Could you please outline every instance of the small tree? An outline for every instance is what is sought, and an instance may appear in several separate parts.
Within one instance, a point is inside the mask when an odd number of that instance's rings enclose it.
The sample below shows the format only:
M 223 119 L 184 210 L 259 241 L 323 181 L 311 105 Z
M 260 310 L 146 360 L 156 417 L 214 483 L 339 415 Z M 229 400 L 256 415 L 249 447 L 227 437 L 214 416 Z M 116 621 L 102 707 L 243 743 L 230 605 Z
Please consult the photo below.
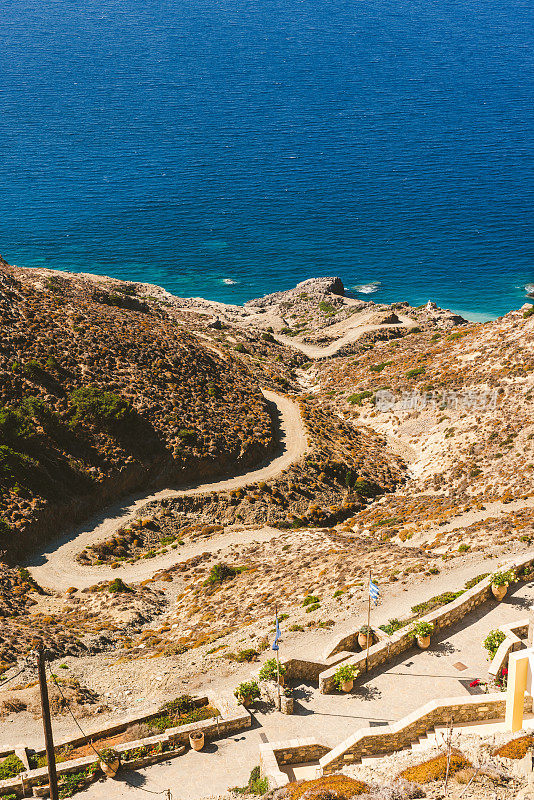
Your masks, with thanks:
M 286 673 L 287 669 L 283 664 L 278 664 L 278 672 L 277 669 L 277 662 L 276 658 L 271 658 L 264 662 L 260 670 L 259 675 L 260 680 L 272 680 L 276 681 L 278 674 L 282 676 Z
M 252 681 L 243 682 L 238 685 L 234 691 L 234 696 L 241 701 L 246 700 L 251 702 L 260 697 L 260 690 L 258 684 L 255 680 L 250 680 Z

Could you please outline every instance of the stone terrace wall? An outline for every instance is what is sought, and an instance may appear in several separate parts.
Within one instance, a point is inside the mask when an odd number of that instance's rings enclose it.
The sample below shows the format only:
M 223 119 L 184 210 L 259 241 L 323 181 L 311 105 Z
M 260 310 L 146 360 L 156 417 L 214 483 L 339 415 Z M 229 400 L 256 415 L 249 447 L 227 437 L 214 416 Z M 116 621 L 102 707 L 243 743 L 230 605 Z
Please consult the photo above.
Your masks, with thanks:
M 244 707 L 239 706 L 222 716 L 168 729 L 162 734 L 135 741 L 117 745 L 113 748 L 121 754 L 121 761 L 126 768 L 135 769 L 160 761 L 169 759 L 183 754 L 191 732 L 199 730 L 203 732 L 207 740 L 219 739 L 251 727 L 251 715 Z M 48 781 L 48 771 L 46 767 L 26 771 L 11 779 L 0 781 L 0 797 L 14 793 L 17 797 L 24 797 L 24 787 L 34 787 L 35 791 Z M 132 723 L 146 721 L 158 715 L 152 714 L 144 717 L 133 717 L 125 719 L 116 724 L 76 739 L 64 740 L 55 744 L 56 748 L 67 745 L 78 747 L 89 742 L 94 742 L 98 751 L 98 740 L 123 731 Z M 57 763 L 58 776 L 79 771 L 98 762 L 100 758 L 96 754 L 86 757 Z M 142 748 L 150 751 L 160 745 L 163 752 L 148 752 L 138 755 L 133 752 Z
M 289 658 L 283 662 L 287 670 L 286 675 L 287 680 L 292 681 L 300 680 L 313 683 L 318 683 L 320 674 L 331 667 L 335 666 L 354 655 L 350 650 L 345 652 L 340 652 L 330 658 L 314 661 L 309 660 L 302 658 Z
M 260 769 L 262 777 L 267 778 L 270 789 L 278 788 L 289 783 L 288 775 L 279 769 L 282 765 L 317 761 L 329 752 L 331 748 L 317 742 L 311 738 L 301 738 L 289 740 L 260 744 Z
M 475 608 L 491 598 L 490 577 L 487 577 L 468 590 L 451 602 L 419 618 L 418 621 L 427 621 L 433 623 L 437 632 L 446 628 L 461 620 Z M 369 648 L 368 670 L 366 666 L 366 653 L 362 652 L 345 659 L 345 663 L 355 665 L 361 674 L 385 663 L 414 646 L 414 640 L 407 627 L 391 635 L 386 641 L 380 641 Z M 319 675 L 319 688 L 321 693 L 330 693 L 335 691 L 334 676 L 337 668 L 333 665 Z M 534 555 L 529 555 L 506 565 L 506 568 L 513 568 L 519 570 L 534 563 Z
M 420 737 L 437 726 L 450 724 L 451 716 L 455 724 L 504 717 L 506 706 L 506 695 L 501 693 L 472 697 L 459 697 L 432 701 L 421 707 L 397 722 L 378 728 L 361 728 L 320 759 L 320 764 L 323 774 L 339 771 L 344 765 L 360 761 L 363 756 L 385 755 L 408 747 Z M 532 698 L 525 698 L 525 710 L 529 712 L 532 708 Z

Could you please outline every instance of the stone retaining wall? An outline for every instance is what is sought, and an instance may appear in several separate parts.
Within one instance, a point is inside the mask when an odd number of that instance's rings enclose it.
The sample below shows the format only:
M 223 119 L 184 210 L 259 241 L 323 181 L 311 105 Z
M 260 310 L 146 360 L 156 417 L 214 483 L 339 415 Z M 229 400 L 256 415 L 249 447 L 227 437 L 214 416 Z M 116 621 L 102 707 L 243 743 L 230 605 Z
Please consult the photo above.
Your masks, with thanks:
M 487 577 L 465 592 L 453 601 L 442 606 L 419 618 L 418 621 L 426 621 L 434 623 L 436 633 L 460 621 L 475 608 L 493 597 L 490 586 L 490 577 Z M 361 652 L 344 659 L 345 663 L 355 665 L 361 675 L 393 659 L 413 646 L 414 640 L 407 627 L 396 632 L 386 639 L 375 644 L 369 649 L 368 668 L 366 664 L 366 652 Z M 336 670 L 336 665 L 324 670 L 319 676 L 319 688 L 321 693 L 332 693 L 335 689 L 334 677 Z M 502 569 L 512 568 L 517 571 L 533 564 L 534 557 L 531 555 L 507 564 Z
M 287 671 L 285 676 L 288 681 L 302 681 L 314 683 L 318 683 L 320 674 L 331 667 L 335 666 L 354 655 L 352 651 L 342 651 L 329 658 L 314 661 L 296 658 L 290 658 L 284 661 L 283 663 Z
M 289 783 L 288 775 L 279 769 L 283 765 L 317 761 L 329 752 L 331 748 L 317 742 L 311 738 L 299 738 L 290 740 L 264 743 L 260 743 L 260 768 L 261 776 L 267 778 L 270 789 L 278 788 Z
M 400 720 L 380 728 L 361 728 L 320 759 L 321 773 L 326 774 L 339 771 L 344 765 L 360 761 L 363 756 L 385 755 L 408 747 L 420 737 L 437 726 L 444 726 L 450 724 L 452 718 L 454 724 L 499 718 L 504 718 L 506 706 L 506 696 L 503 692 L 473 697 L 458 697 L 431 701 Z M 528 697 L 525 701 L 525 710 L 529 712 L 532 708 L 532 698 Z
M 222 716 L 168 729 L 162 734 L 135 741 L 117 745 L 113 748 L 120 754 L 126 768 L 135 769 L 178 756 L 184 753 L 189 740 L 189 734 L 194 731 L 203 731 L 206 740 L 214 740 L 228 736 L 251 727 L 251 715 L 244 707 L 238 706 L 235 711 L 231 711 Z M 48 769 L 44 767 L 24 772 L 14 778 L 0 782 L 0 798 L 8 794 L 14 794 L 18 797 L 24 797 L 24 787 L 39 787 L 48 782 Z M 75 748 L 92 741 L 96 742 L 108 736 L 121 732 L 134 722 L 143 722 L 153 718 L 159 714 L 154 714 L 143 717 L 128 718 L 114 725 L 102 729 L 87 736 L 56 743 L 56 748 L 70 744 Z M 80 771 L 88 766 L 98 763 L 99 757 L 95 754 L 86 757 L 58 763 L 57 768 L 58 778 L 62 775 Z M 160 746 L 170 748 L 161 752 L 154 752 L 128 759 L 128 755 L 138 749 L 146 747 Z
M 499 626 L 498 630 L 503 632 L 506 637 L 499 647 L 489 666 L 488 671 L 489 677 L 495 680 L 503 668 L 508 668 L 509 654 L 525 648 L 528 643 L 527 638 L 529 634 L 530 622 L 530 618 L 525 618 L 514 623 L 510 623 Z

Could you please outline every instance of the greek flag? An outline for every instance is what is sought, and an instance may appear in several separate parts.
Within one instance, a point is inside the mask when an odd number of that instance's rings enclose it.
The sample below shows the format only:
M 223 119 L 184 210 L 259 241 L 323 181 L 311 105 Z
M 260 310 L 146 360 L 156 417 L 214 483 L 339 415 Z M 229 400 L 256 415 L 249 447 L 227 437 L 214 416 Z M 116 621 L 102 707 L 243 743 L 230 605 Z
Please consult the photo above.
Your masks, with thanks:
M 380 597 L 380 592 L 378 586 L 374 583 L 372 579 L 370 579 L 369 586 L 369 593 L 371 598 L 374 602 L 375 605 L 377 605 Z
M 278 615 L 276 613 L 276 629 L 274 642 L 272 646 L 272 650 L 274 651 L 278 651 L 279 649 L 278 641 L 281 639 L 281 632 L 278 619 Z

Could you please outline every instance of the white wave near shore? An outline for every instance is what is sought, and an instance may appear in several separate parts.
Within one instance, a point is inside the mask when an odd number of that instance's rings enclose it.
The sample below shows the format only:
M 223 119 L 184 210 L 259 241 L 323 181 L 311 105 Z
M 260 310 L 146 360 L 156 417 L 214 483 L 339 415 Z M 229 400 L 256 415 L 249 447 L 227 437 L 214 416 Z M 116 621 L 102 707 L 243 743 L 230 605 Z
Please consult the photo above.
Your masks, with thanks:
M 382 285 L 381 281 L 375 281 L 369 283 L 357 285 L 349 287 L 350 290 L 358 293 L 365 294 L 371 294 L 379 290 L 380 286 Z

